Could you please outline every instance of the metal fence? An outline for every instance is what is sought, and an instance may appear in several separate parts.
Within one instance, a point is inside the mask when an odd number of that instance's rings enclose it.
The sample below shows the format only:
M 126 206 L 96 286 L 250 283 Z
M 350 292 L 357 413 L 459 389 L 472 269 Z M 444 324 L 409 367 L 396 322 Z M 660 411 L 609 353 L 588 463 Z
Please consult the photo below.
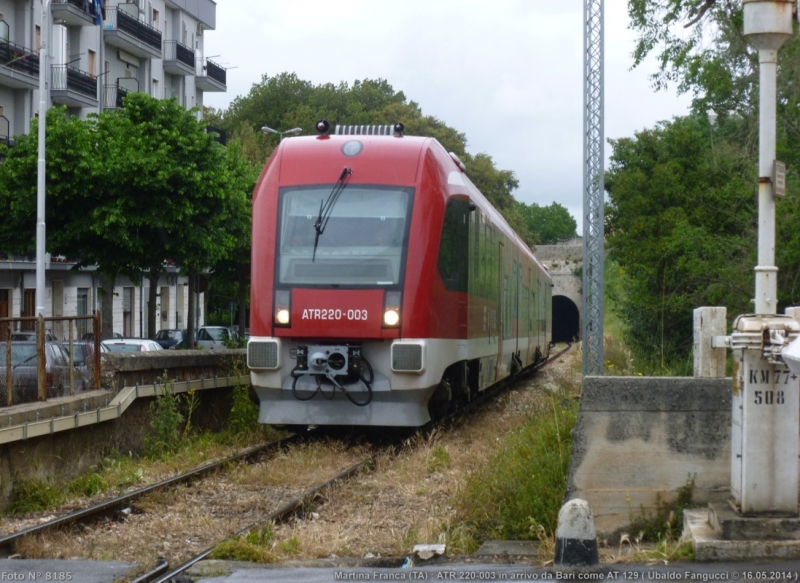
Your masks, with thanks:
M 32 317 L 0 318 L 0 340 L 4 341 L 0 350 L 0 403 L 8 406 L 25 402 L 44 401 L 50 398 L 72 395 L 83 391 L 99 389 L 101 371 L 100 312 L 93 315 L 57 317 Z

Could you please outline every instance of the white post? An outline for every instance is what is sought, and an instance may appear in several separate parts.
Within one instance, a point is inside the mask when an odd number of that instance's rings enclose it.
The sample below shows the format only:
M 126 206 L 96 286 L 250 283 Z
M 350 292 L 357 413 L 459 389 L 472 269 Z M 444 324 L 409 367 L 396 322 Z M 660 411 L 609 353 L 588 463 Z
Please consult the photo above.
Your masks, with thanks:
M 49 94 L 47 90 L 48 46 L 50 38 L 50 6 L 51 0 L 42 0 L 42 15 L 39 62 L 39 107 L 37 181 L 37 212 L 36 235 L 36 273 L 35 314 L 45 316 L 44 298 L 45 294 L 45 268 L 46 238 L 45 205 L 46 168 L 45 160 L 46 116 Z
M 759 152 L 758 205 L 758 264 L 755 268 L 755 314 L 777 314 L 777 268 L 775 264 L 775 203 L 771 176 L 776 154 L 776 101 L 777 49 L 759 49 Z
M 776 79 L 778 50 L 793 33 L 793 0 L 743 0 L 744 35 L 759 52 L 760 73 L 759 86 L 758 264 L 755 269 L 755 315 L 738 316 L 730 340 L 735 363 L 733 380 L 731 442 L 731 493 L 743 516 L 771 514 L 796 517 L 798 510 L 798 469 L 800 414 L 800 378 L 786 366 L 781 354 L 783 348 L 800 335 L 800 325 L 791 317 L 777 315 L 777 269 L 774 264 L 775 250 L 775 205 L 772 179 L 776 148 Z
M 725 336 L 727 324 L 725 307 L 702 307 L 694 310 L 694 378 L 724 378 L 726 365 L 727 347 L 723 344 L 719 345 L 716 340 Z

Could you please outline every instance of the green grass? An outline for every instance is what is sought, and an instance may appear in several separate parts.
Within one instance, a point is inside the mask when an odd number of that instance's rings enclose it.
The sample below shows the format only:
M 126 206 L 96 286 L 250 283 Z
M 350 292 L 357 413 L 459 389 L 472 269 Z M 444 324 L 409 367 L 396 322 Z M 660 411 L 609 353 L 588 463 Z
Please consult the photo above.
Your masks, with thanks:
M 89 497 L 108 491 L 121 491 L 142 481 L 147 465 L 152 464 L 177 474 L 208 461 L 226 447 L 243 448 L 268 439 L 271 434 L 271 429 L 258 423 L 258 406 L 249 399 L 249 387 L 242 386 L 233 388 L 233 404 L 226 429 L 217 433 L 199 432 L 189 426 L 184 413 L 193 410 L 193 395 L 167 395 L 162 393 L 153 401 L 151 411 L 151 434 L 145 442 L 144 456 L 140 458 L 133 455 L 113 454 L 70 482 L 58 484 L 54 481 L 19 477 L 15 479 L 11 503 L 7 514 L 20 514 L 53 510 L 73 498 L 83 496 Z
M 272 563 L 277 561 L 278 557 L 272 550 L 272 545 L 274 534 L 270 525 L 249 532 L 245 535 L 231 538 L 216 546 L 210 555 L 210 559 L 246 561 L 260 563 Z
M 555 533 L 558 513 L 563 501 L 571 446 L 571 432 L 577 417 L 577 405 L 572 399 L 556 397 L 550 399 L 548 411 L 543 411 L 524 426 L 507 438 L 501 449 L 483 470 L 471 476 L 455 501 L 456 517 L 452 524 L 460 524 L 458 532 L 448 531 L 448 538 L 465 552 L 472 552 L 478 541 L 489 539 L 534 540 L 540 538 L 542 528 L 549 534 Z

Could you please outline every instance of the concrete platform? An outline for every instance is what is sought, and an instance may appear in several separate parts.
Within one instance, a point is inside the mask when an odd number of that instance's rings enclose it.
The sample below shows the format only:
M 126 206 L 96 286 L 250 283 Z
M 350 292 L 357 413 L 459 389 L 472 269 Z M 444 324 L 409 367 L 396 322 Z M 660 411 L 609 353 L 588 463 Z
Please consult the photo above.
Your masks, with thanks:
M 539 543 L 532 541 L 510 541 L 490 540 L 484 542 L 478 550 L 474 554 L 475 557 L 515 556 L 522 557 L 536 557 L 539 552 Z
M 745 533 L 752 537 L 759 528 L 771 533 L 786 532 L 778 523 L 785 522 L 783 518 L 751 518 L 740 517 L 731 509 L 729 514 L 721 508 L 710 508 L 685 510 L 683 514 L 684 520 L 683 540 L 692 540 L 696 562 L 741 562 L 775 560 L 800 560 L 800 540 L 772 538 L 725 539 L 721 531 Z M 765 522 L 775 521 L 766 527 Z

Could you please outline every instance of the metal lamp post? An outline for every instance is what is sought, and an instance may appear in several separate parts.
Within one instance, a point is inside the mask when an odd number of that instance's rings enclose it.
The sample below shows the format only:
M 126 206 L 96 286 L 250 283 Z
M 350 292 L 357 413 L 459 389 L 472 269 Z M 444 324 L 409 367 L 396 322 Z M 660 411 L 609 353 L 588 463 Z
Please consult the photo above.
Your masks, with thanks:
M 792 318 L 777 314 L 777 269 L 775 262 L 775 185 L 782 180 L 776 180 L 776 82 L 778 48 L 792 35 L 792 11 L 794 0 L 743 0 L 744 34 L 759 53 L 759 99 L 758 264 L 755 268 L 755 314 L 741 315 L 735 321 L 731 338 L 734 360 L 731 439 L 731 490 L 734 502 L 744 516 L 772 514 L 795 516 L 798 510 L 798 439 L 800 399 L 800 382 L 797 375 L 788 368 L 781 354 L 782 349 L 800 333 L 800 324 Z
M 43 0 L 42 7 L 42 17 L 39 65 L 39 109 L 38 134 L 37 187 L 36 258 L 36 274 L 35 311 L 36 315 L 44 315 L 45 311 L 44 303 L 45 289 L 45 260 L 46 248 L 45 197 L 46 175 L 45 152 L 47 100 L 49 100 L 46 78 L 48 63 L 48 48 L 50 33 L 50 8 L 51 0 Z
M 275 134 L 279 135 L 279 141 L 283 139 L 284 135 L 293 135 L 298 134 L 302 132 L 302 128 L 298 127 L 293 128 L 282 132 L 271 128 L 264 125 L 261 129 L 262 132 L 266 134 Z

